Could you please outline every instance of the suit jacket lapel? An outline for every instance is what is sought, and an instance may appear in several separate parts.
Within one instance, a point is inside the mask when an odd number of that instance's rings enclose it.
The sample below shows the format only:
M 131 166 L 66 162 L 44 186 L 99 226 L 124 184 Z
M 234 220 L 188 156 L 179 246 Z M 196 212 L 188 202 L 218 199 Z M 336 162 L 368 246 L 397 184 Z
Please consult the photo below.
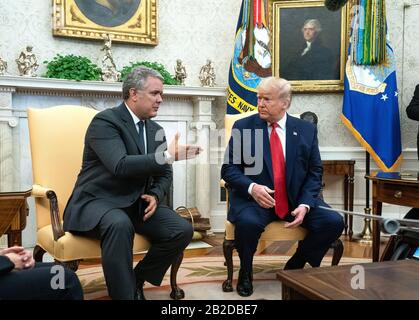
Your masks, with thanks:
M 255 142 L 256 146 L 255 150 L 256 154 L 263 154 L 264 162 L 273 183 L 273 174 L 272 163 L 270 147 L 269 135 L 267 127 L 267 122 L 262 120 L 258 117 L 256 119 L 255 130 L 262 129 L 263 131 L 263 147 L 262 149 L 262 144 L 258 143 L 258 141 Z M 256 133 L 255 136 L 256 138 Z
M 119 113 L 120 111 L 121 118 L 125 123 L 126 126 L 128 130 L 132 136 L 139 150 L 142 154 L 145 154 L 145 150 L 141 147 L 139 140 L 139 135 L 132 118 L 125 105 L 125 103 L 123 103 L 118 107 Z
M 287 114 L 286 129 L 286 173 L 287 187 L 290 185 L 292 173 L 293 171 L 298 143 L 299 141 L 299 133 L 295 119 Z

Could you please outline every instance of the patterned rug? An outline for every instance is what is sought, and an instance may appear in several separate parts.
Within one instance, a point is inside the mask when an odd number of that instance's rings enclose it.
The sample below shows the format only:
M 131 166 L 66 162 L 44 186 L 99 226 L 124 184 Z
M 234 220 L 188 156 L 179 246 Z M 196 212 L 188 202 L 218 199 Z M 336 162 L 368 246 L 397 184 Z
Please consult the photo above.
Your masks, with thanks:
M 226 278 L 226 270 L 223 257 L 203 257 L 185 258 L 178 272 L 178 284 L 185 292 L 185 300 L 225 300 L 248 299 L 261 299 L 274 300 L 281 299 L 281 283 L 276 280 L 276 271 L 283 268 L 289 257 L 285 256 L 271 255 L 258 255 L 254 257 L 254 293 L 251 297 L 245 298 L 239 296 L 235 291 L 227 293 L 223 292 L 221 287 L 222 283 Z M 94 266 L 92 267 L 84 268 L 77 271 L 84 290 L 86 300 L 109 299 L 107 292 L 102 270 L 101 266 Z M 150 300 L 165 300 L 170 299 L 170 269 L 165 276 L 162 284 L 159 288 L 147 283 L 144 286 L 146 298 Z M 370 262 L 370 259 L 342 258 L 339 265 L 363 263 Z M 237 256 L 234 257 L 234 267 L 233 284 L 235 290 L 239 265 L 239 261 Z M 325 266 L 330 266 L 331 262 L 331 257 L 325 257 L 322 263 Z

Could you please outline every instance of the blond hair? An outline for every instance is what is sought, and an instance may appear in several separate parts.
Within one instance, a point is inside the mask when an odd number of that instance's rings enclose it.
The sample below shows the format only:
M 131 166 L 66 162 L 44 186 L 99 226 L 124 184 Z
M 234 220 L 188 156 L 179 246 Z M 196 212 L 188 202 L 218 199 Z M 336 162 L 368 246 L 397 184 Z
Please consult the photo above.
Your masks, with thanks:
M 269 78 L 264 78 L 260 83 L 258 87 L 259 90 L 259 88 L 263 90 L 272 91 L 277 93 L 279 98 L 284 100 L 288 102 L 288 107 L 291 103 L 292 91 L 291 84 L 285 79 L 277 77 L 267 77 Z

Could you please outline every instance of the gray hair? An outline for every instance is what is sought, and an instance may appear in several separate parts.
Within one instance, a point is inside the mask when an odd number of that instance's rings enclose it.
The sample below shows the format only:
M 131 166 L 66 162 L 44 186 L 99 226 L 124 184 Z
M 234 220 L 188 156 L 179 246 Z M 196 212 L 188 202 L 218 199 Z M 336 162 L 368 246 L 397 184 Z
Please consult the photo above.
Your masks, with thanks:
M 123 99 L 126 100 L 128 99 L 130 95 L 129 90 L 133 88 L 141 91 L 145 89 L 146 84 L 149 77 L 160 79 L 163 83 L 164 79 L 159 72 L 153 69 L 141 66 L 134 69 L 128 74 L 123 83 L 122 88 Z
M 316 32 L 316 33 L 320 33 L 322 31 L 322 27 L 319 21 L 320 20 L 314 19 L 308 19 L 304 22 L 302 30 L 303 31 L 305 26 L 308 24 L 312 25 L 315 28 Z

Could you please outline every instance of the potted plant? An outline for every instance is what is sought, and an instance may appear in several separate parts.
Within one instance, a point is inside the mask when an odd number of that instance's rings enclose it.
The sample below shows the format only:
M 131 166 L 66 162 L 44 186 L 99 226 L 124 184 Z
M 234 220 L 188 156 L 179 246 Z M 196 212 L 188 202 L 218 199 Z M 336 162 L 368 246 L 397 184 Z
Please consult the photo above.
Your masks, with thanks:
M 122 70 L 121 71 L 121 81 L 124 81 L 127 75 L 135 68 L 140 66 L 144 66 L 155 70 L 159 72 L 164 79 L 163 83 L 167 85 L 180 85 L 180 82 L 173 77 L 166 69 L 162 64 L 155 62 L 142 61 L 140 62 L 134 62 L 136 63 L 131 62 L 129 66 L 124 66 Z
M 49 78 L 54 78 L 74 80 L 78 81 L 85 80 L 101 80 L 101 69 L 97 65 L 93 63 L 86 57 L 80 56 L 76 56 L 72 54 L 68 55 L 62 55 L 58 54 L 50 61 L 44 61 L 44 64 L 46 64 L 47 71 L 43 76 Z

